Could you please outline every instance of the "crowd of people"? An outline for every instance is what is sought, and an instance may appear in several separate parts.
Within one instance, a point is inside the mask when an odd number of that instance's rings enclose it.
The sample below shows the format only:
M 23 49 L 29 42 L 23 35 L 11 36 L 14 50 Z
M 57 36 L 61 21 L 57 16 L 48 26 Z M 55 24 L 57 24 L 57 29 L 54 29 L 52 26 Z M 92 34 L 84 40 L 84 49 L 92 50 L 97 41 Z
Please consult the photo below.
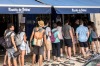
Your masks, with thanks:
M 53 28 L 50 27 L 48 22 L 42 20 L 38 21 L 37 26 L 34 28 L 33 29 L 29 42 L 29 46 L 31 50 L 32 58 L 32 62 L 31 66 L 35 66 L 33 65 L 38 62 L 40 64 L 37 66 L 42 66 L 43 64 L 43 62 L 51 62 L 51 58 L 52 59 L 55 61 L 59 62 L 63 61 L 62 58 L 67 58 L 65 59 L 70 61 L 72 60 L 72 56 L 75 57 L 79 55 L 84 59 L 87 59 L 90 53 L 87 52 L 90 50 L 91 50 L 93 54 L 99 54 L 99 44 L 100 38 L 98 34 L 97 35 L 97 30 L 94 23 L 92 22 L 89 24 L 84 26 L 84 22 L 85 23 L 82 19 L 77 19 L 76 22 L 76 24 L 74 24 L 75 27 L 72 26 L 70 20 L 66 20 L 64 23 L 64 26 L 61 25 L 62 23 L 58 21 L 58 22 L 53 23 Z M 21 25 L 20 28 L 20 36 L 22 41 L 23 41 L 20 46 L 16 46 L 15 38 L 14 38 L 16 34 L 15 35 L 14 29 L 14 25 L 12 24 L 8 24 L 8 26 L 7 30 L 5 30 L 4 36 L 8 35 L 9 33 L 11 41 L 11 42 L 13 45 L 13 47 L 5 49 L 7 50 L 4 59 L 4 65 L 2 66 L 7 66 L 8 63 L 8 66 L 13 66 L 11 65 L 17 66 L 19 64 L 20 66 L 24 66 L 24 57 L 26 53 L 26 49 L 27 37 L 25 33 L 24 25 Z M 20 50 L 20 55 L 18 57 L 18 62 L 19 62 L 17 65 L 17 57 L 14 57 L 14 52 Z M 11 63 L 11 58 L 13 59 L 13 63 Z M 8 62 L 5 61 L 7 60 Z

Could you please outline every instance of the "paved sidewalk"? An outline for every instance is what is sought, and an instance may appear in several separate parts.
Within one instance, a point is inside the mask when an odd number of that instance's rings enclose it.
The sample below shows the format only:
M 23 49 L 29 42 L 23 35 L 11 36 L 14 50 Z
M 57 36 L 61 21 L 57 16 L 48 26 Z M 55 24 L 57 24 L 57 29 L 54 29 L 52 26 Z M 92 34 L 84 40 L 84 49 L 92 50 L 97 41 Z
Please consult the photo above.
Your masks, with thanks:
M 43 66 L 82 66 L 85 62 L 81 59 L 83 58 L 77 57 L 72 57 L 72 59 L 69 65 L 69 60 L 65 58 L 61 59 L 64 61 L 60 62 L 57 62 L 52 60 L 48 63 L 49 62 L 45 62 L 44 61 Z M 30 66 L 31 64 L 32 57 L 30 56 L 26 56 L 25 59 L 25 66 Z M 3 56 L 0 56 L 0 66 L 2 66 L 3 62 Z M 38 64 L 33 65 L 36 66 L 38 66 Z

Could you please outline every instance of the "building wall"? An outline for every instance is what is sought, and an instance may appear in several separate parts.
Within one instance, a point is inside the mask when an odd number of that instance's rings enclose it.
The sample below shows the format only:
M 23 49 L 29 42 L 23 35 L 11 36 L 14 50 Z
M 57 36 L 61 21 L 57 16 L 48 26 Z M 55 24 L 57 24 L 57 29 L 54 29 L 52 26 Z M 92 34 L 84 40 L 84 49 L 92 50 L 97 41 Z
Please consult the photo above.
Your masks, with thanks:
M 90 20 L 95 23 L 97 30 L 99 36 L 100 34 L 100 13 L 95 13 L 97 14 L 90 14 Z

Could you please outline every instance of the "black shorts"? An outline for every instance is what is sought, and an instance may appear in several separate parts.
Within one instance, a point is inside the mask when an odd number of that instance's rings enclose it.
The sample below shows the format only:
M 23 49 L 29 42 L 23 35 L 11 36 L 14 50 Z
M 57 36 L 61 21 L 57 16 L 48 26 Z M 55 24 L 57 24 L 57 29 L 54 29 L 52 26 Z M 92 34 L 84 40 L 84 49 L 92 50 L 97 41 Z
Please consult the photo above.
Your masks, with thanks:
M 100 41 L 100 38 L 98 38 L 98 41 Z
M 63 48 L 63 40 L 60 40 L 60 48 Z
M 92 38 L 92 41 L 97 41 L 99 39 L 97 38 Z
M 44 53 L 44 46 L 38 47 L 40 46 L 33 46 L 33 54 L 39 55 L 43 55 Z
M 82 47 L 88 47 L 88 43 L 86 42 L 79 42 L 81 48 Z
M 65 46 L 70 47 L 72 47 L 72 39 L 64 39 L 65 45 Z

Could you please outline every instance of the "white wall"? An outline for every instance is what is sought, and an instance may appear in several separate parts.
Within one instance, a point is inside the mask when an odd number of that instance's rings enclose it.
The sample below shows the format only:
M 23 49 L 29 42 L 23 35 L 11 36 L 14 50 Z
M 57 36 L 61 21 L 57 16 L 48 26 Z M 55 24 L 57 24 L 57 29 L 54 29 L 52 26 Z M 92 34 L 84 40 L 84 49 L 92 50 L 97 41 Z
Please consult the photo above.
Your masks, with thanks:
M 18 15 L 19 27 L 21 22 L 22 22 L 23 14 L 18 14 Z
M 97 30 L 99 36 L 100 34 L 100 13 L 95 13 L 97 14 L 90 14 L 90 18 L 92 22 L 93 21 L 95 23 Z

